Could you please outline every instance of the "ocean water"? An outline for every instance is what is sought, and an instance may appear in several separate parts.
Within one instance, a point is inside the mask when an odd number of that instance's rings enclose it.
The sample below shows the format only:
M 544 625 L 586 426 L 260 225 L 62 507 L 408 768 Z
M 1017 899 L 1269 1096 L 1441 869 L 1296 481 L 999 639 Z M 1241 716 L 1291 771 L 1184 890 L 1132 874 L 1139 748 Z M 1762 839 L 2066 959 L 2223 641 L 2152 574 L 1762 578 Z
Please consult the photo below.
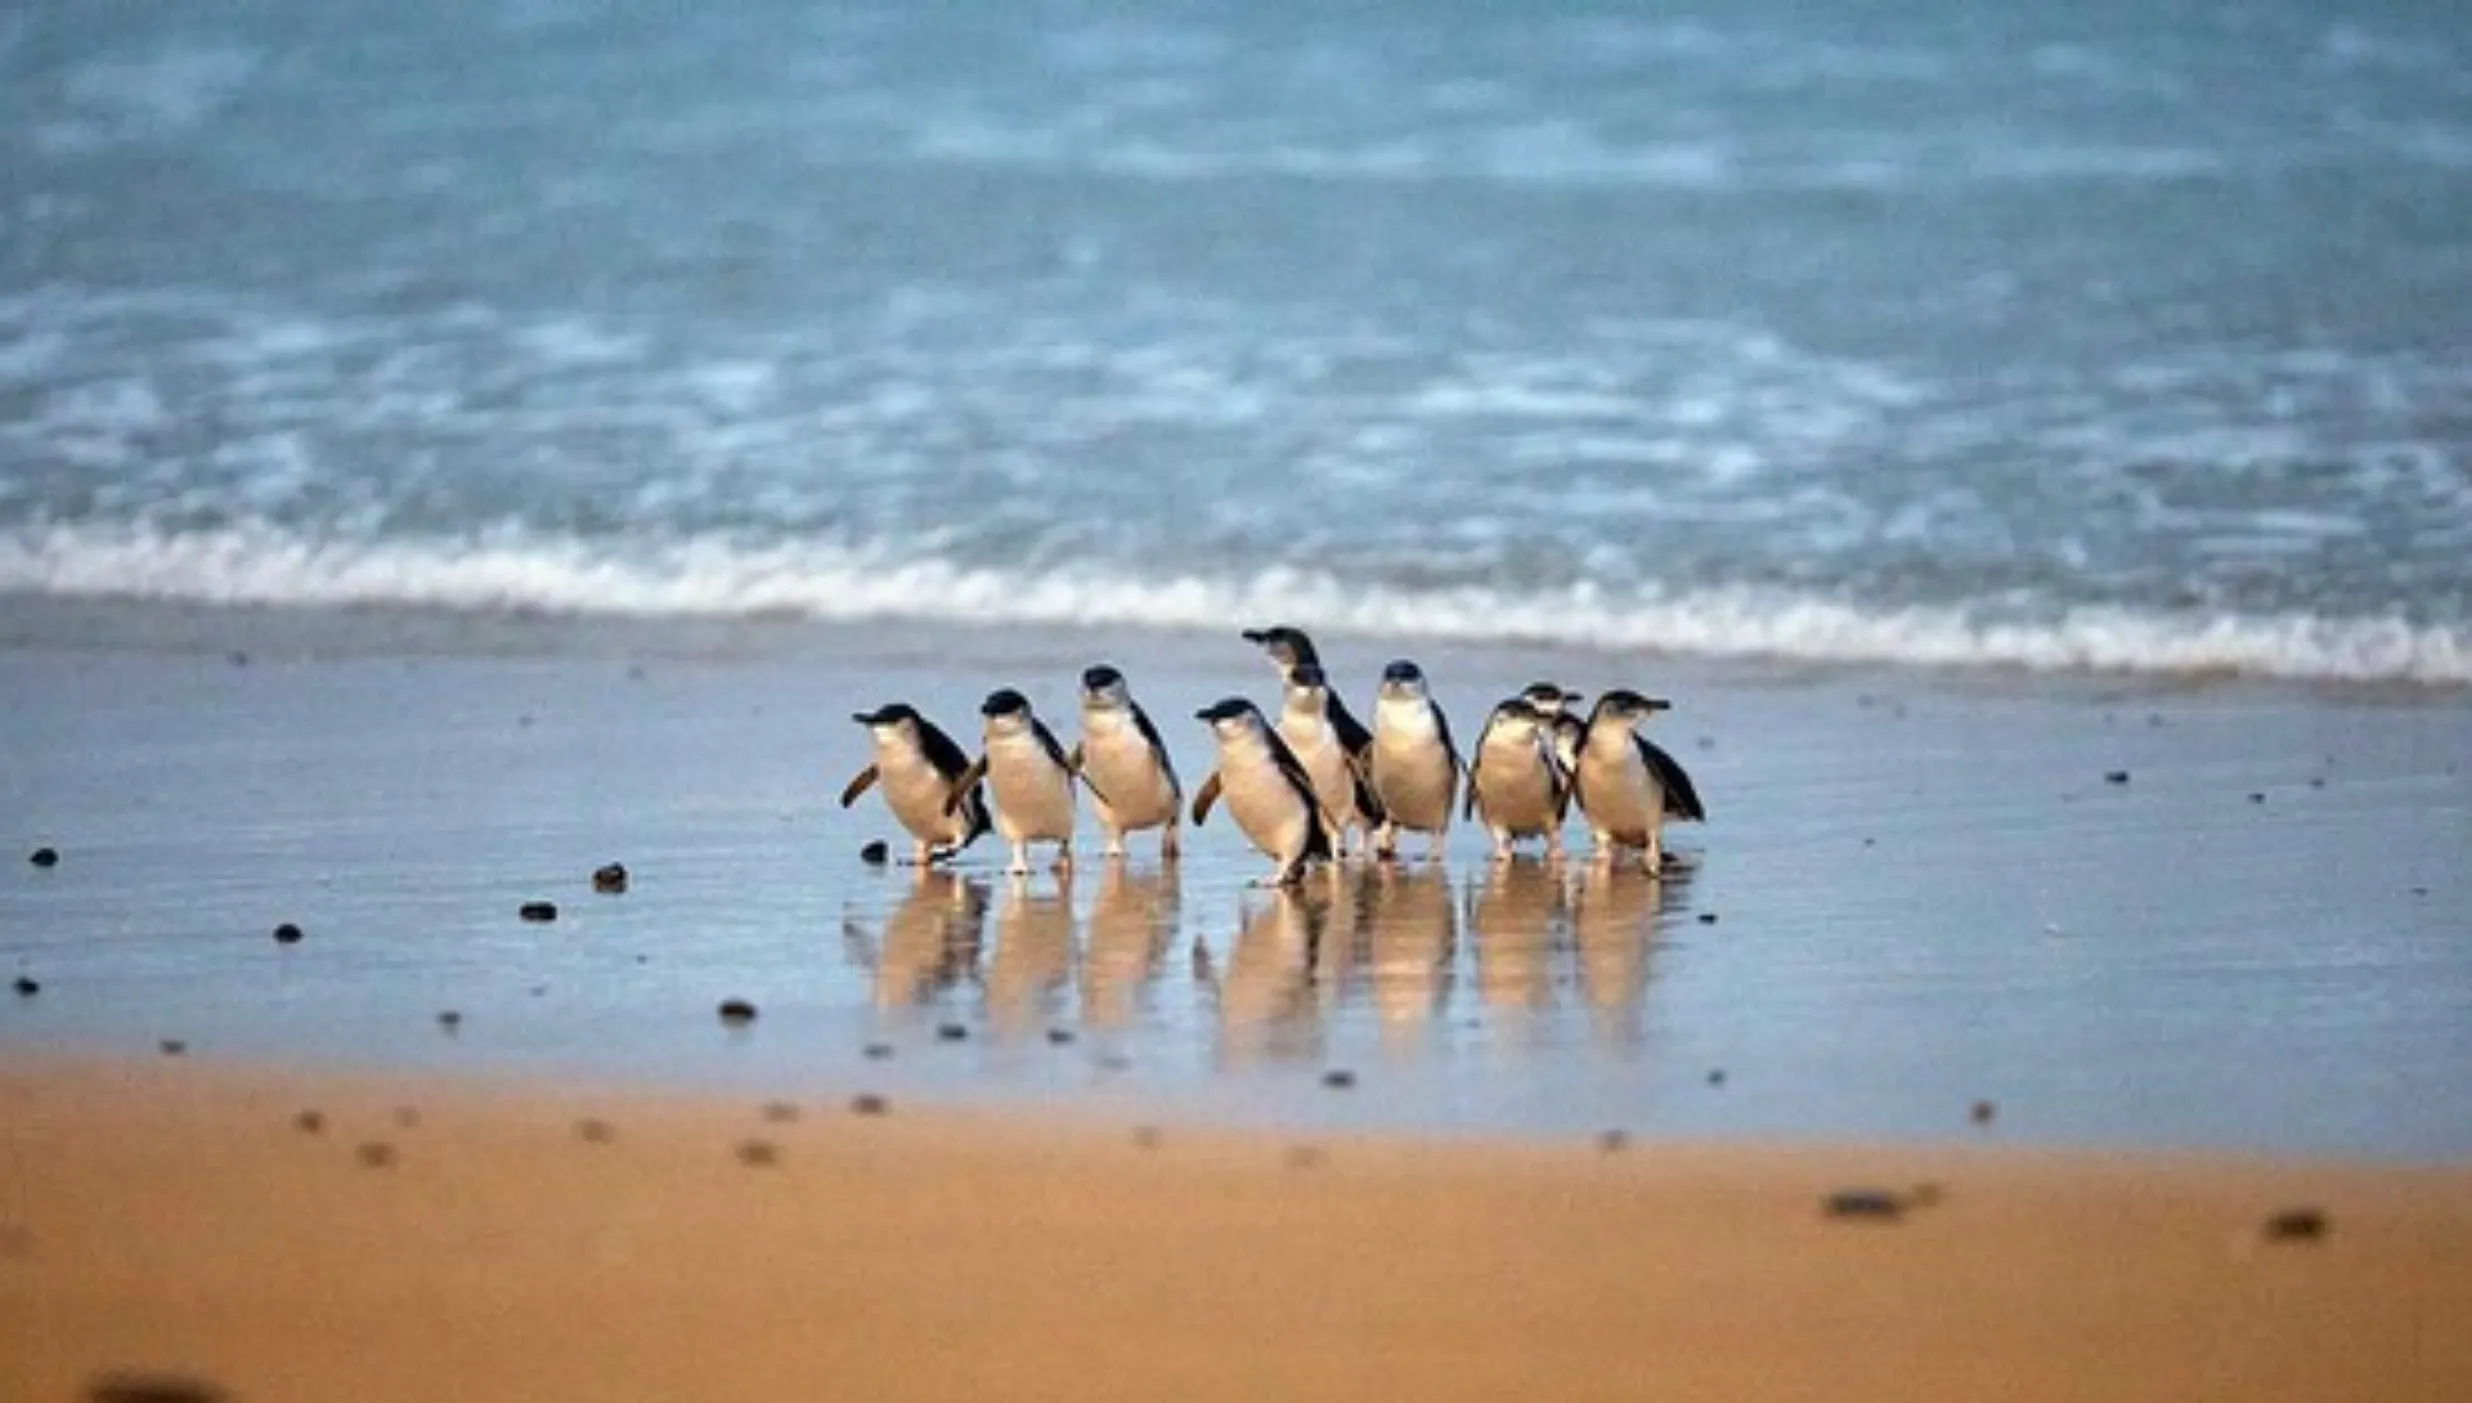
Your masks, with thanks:
M 1352 635 L 1798 659 L 2472 685 L 2472 10 L 2419 3 L 1676 5 L 789 4 L 649 8 L 531 0 L 428 6 L 349 0 L 139 6 L 23 0 L 0 15 L 0 609 L 29 596 L 597 615 L 891 617 L 1212 629 L 1278 617 Z

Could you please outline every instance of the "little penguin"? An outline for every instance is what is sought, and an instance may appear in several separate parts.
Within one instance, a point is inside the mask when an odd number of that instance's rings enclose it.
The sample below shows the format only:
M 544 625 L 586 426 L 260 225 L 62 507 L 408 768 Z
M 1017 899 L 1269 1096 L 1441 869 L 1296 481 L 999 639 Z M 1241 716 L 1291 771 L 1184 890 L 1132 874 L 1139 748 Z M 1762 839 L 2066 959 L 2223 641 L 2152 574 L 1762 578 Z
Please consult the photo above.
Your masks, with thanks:
M 1330 833 L 1311 780 L 1294 754 L 1251 701 L 1230 697 L 1195 714 L 1210 727 L 1218 749 L 1218 765 L 1198 790 L 1192 809 L 1194 825 L 1201 826 L 1222 796 L 1239 827 L 1260 851 L 1279 864 L 1262 884 L 1278 886 L 1294 885 L 1311 861 L 1328 861 L 1334 855 Z
M 1491 712 L 1470 764 L 1464 814 L 1481 816 L 1492 837 L 1494 860 L 1507 863 L 1517 839 L 1540 836 L 1546 839 L 1548 861 L 1562 859 L 1561 829 L 1568 798 L 1567 773 L 1556 754 L 1550 718 L 1522 696 L 1504 700 Z
M 1182 791 L 1165 743 L 1149 717 L 1131 695 L 1126 679 L 1116 667 L 1100 664 L 1082 673 L 1081 712 L 1082 737 L 1072 753 L 1072 763 L 1093 791 L 1095 813 L 1106 836 L 1106 855 L 1123 855 L 1125 833 L 1161 827 L 1161 860 L 1172 861 L 1179 855 Z
M 1387 666 L 1376 701 L 1369 771 L 1373 790 L 1386 816 L 1376 843 L 1378 855 L 1387 858 L 1395 853 L 1397 829 L 1404 827 L 1430 835 L 1429 857 L 1440 858 L 1445 846 L 1462 766 L 1442 710 L 1432 701 L 1425 677 L 1417 664 L 1402 659 Z
M 1617 845 L 1641 849 L 1643 871 L 1661 875 L 1663 863 L 1662 830 L 1665 820 L 1703 821 L 1706 811 L 1687 773 L 1670 755 L 1638 734 L 1635 728 L 1657 712 L 1670 709 L 1670 702 L 1619 688 L 1601 695 L 1591 714 L 1574 773 L 1574 793 L 1593 833 L 1597 859 L 1610 863 Z
M 985 796 L 974 780 L 965 780 L 971 768 L 967 756 L 951 737 L 908 704 L 895 702 L 852 717 L 869 731 L 876 758 L 851 779 L 839 798 L 845 810 L 872 786 L 881 785 L 888 808 L 915 840 L 913 861 L 920 866 L 954 855 L 991 828 Z
M 1381 821 L 1382 811 L 1361 765 L 1341 741 L 1329 709 L 1333 701 L 1320 666 L 1305 662 L 1288 669 L 1277 731 L 1305 770 L 1333 833 L 1334 843 L 1344 848 L 1349 834 L 1354 833 L 1358 852 L 1369 846 L 1373 828 Z
M 1244 631 L 1243 638 L 1261 648 L 1279 670 L 1284 682 L 1299 666 L 1321 667 L 1318 652 L 1309 637 L 1300 629 L 1281 625 L 1263 629 Z M 1329 691 L 1325 680 L 1328 722 L 1348 756 L 1362 770 L 1373 735 L 1350 711 L 1335 691 Z
M 1567 690 L 1552 682 L 1537 682 L 1522 690 L 1521 697 L 1541 714 L 1548 728 L 1558 757 L 1566 775 L 1576 769 L 1578 748 L 1586 732 L 1586 723 L 1574 710 L 1583 699 L 1581 694 Z
M 1072 867 L 1071 843 L 1075 827 L 1074 768 L 1067 753 L 1036 715 L 1024 694 L 1008 688 L 992 692 L 983 703 L 984 750 L 963 778 L 972 782 L 984 775 L 994 795 L 996 829 L 1012 848 L 1009 872 L 1025 875 L 1029 870 L 1028 852 L 1031 842 L 1056 842 L 1058 871 Z

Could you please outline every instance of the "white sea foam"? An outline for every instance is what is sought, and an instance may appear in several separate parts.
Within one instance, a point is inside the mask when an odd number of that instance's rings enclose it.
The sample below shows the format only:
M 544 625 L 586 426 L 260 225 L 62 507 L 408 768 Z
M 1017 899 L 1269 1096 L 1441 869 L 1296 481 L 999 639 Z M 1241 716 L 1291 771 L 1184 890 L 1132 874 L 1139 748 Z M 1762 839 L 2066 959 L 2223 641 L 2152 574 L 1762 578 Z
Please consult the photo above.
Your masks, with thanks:
M 2082 605 L 2043 621 L 1993 621 L 1950 607 L 1869 608 L 1826 597 L 1750 587 L 1633 593 L 1584 584 L 1551 591 L 1369 587 L 1314 572 L 1275 567 L 1246 577 L 1135 578 L 1095 571 L 1030 574 L 802 544 L 754 549 L 703 539 L 625 559 L 572 543 L 499 536 L 475 542 L 320 543 L 260 527 L 175 534 L 54 527 L 0 536 L 0 592 L 223 605 L 428 608 L 653 617 L 800 616 L 833 621 L 904 618 L 1143 628 L 1225 628 L 1233 621 L 1300 618 L 1334 633 L 1465 642 L 1533 643 L 1827 663 L 2109 671 L 2166 676 L 2234 675 L 2307 681 L 2472 686 L 2472 632 L 2396 618 L 2167 614 Z

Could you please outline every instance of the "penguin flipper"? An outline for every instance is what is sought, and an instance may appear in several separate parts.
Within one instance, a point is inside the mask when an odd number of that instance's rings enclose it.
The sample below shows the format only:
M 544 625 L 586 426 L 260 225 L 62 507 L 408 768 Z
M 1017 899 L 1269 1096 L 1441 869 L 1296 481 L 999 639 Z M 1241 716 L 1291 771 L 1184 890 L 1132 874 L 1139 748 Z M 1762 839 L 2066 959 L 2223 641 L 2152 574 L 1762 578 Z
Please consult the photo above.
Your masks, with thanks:
M 1638 743 L 1643 760 L 1664 791 L 1666 813 L 1683 819 L 1705 821 L 1706 812 L 1691 780 L 1678 761 L 1660 747 L 1640 736 Z
M 975 793 L 988 768 L 987 756 L 981 754 L 953 781 L 944 810 L 949 815 L 959 811 L 968 796 Z
M 877 765 L 871 762 L 859 771 L 846 785 L 839 798 L 840 807 L 847 809 L 878 781 L 879 774 Z
M 1196 828 L 1205 825 L 1208 814 L 1216 803 L 1220 795 L 1222 784 L 1220 774 L 1214 770 L 1205 780 L 1196 795 L 1192 809 L 1192 818 Z
M 1350 712 L 1334 691 L 1326 694 L 1325 714 L 1335 736 L 1352 760 L 1367 753 L 1372 743 L 1372 735 L 1369 729 Z
M 1131 705 L 1132 716 L 1138 732 L 1149 746 L 1161 771 L 1165 776 L 1172 794 L 1181 796 L 1182 790 L 1164 739 L 1143 709 L 1136 703 Z

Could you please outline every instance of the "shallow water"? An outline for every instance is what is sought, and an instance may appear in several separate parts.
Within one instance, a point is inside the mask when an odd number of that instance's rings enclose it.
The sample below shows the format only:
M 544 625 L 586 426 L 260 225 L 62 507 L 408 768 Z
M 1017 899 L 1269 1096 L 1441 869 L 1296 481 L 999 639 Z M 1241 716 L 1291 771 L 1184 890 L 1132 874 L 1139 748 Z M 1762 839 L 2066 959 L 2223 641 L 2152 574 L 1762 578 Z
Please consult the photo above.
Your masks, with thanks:
M 1220 821 L 1189 836 L 1187 860 L 1163 870 L 1143 840 L 1124 866 L 1085 857 L 1073 880 L 1006 878 L 991 844 L 935 875 L 862 864 L 861 842 L 899 835 L 872 799 L 845 814 L 830 799 L 866 757 L 852 708 L 903 695 L 957 726 L 986 685 L 946 659 L 995 660 L 1070 732 L 1068 672 L 1032 660 L 1092 651 L 1099 639 L 939 636 L 910 653 L 829 631 L 802 654 L 748 659 L 379 657 L 0 651 L 11 716 L 0 754 L 14 844 L 57 843 L 58 868 L 0 863 L 0 961 L 44 986 L 0 1007 L 0 1049 L 90 1048 L 144 1055 L 169 1036 L 203 1057 L 640 1080 L 768 1094 L 892 1093 L 1162 1118 L 1562 1134 L 1838 1136 L 2330 1150 L 2400 1157 L 2472 1154 L 2472 954 L 2462 853 L 2472 850 L 2472 721 L 2451 705 L 2346 705 L 2246 691 L 2101 699 L 1833 681 L 1747 685 L 1685 671 L 1660 679 L 1683 703 L 1663 732 L 1710 802 L 1710 825 L 1674 831 L 1681 869 L 1669 880 L 1526 860 L 1496 869 L 1464 830 L 1441 865 L 1343 874 L 1287 896 L 1247 888 L 1263 866 Z M 1119 655 L 1191 777 L 1208 755 L 1193 707 L 1269 681 L 1238 644 L 1189 642 Z M 1461 716 L 1542 666 L 1534 657 L 1471 652 L 1428 660 L 1443 702 Z M 625 896 L 594 895 L 588 874 L 611 859 L 633 869 Z M 1554 666 L 1571 685 L 1612 685 L 1575 655 Z M 761 1010 L 739 1031 L 714 1014 L 732 996 Z M 516 919 L 532 899 L 558 902 L 554 924 Z M 287 919 L 308 932 L 296 947 L 269 937 Z

